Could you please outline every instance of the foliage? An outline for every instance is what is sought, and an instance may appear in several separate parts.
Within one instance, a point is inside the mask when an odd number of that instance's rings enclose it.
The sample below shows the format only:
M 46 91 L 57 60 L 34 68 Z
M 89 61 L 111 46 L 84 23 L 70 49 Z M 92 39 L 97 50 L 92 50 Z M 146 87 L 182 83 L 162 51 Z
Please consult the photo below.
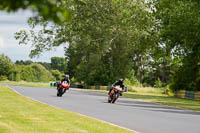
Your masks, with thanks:
M 142 83 L 141 85 L 140 83 L 134 75 L 130 76 L 132 77 L 127 78 L 124 80 L 124 84 L 127 86 L 133 86 L 142 87 Z
M 41 0 L 43 1 L 35 0 L 0 0 L 0 10 L 6 11 L 9 12 L 15 12 L 20 9 L 30 9 L 37 12 L 37 17 L 40 16 L 41 16 L 46 20 L 52 20 L 56 23 L 60 24 L 65 21 L 69 21 L 70 19 L 70 9 L 65 6 L 63 6 L 63 4 L 68 2 L 61 0 Z
M 48 82 L 52 80 L 55 80 L 55 78 L 59 80 L 61 79 L 61 74 L 58 70 L 54 71 L 54 75 L 57 77 L 52 76 L 52 74 L 42 65 L 37 63 L 33 63 L 33 62 L 29 60 L 25 61 L 22 60 L 18 61 L 14 64 L 13 63 L 9 57 L 4 55 L 5 54 L 1 54 L 0 57 L 0 80 L 7 80 L 7 79 L 11 81 L 18 81 L 22 80 L 32 82 Z M 43 65 L 44 64 L 50 65 L 50 63 L 45 63 L 44 61 Z
M 31 60 L 22 61 L 24 60 L 22 60 L 18 60 L 14 63 L 17 65 L 29 65 L 33 63 Z
M 24 60 L 26 61 L 22 60 L 18 60 L 14 63 L 17 65 L 29 65 L 35 62 L 32 61 L 30 60 Z M 40 64 L 46 68 L 47 70 L 51 70 L 51 63 L 45 62 L 36 62 L 34 63 Z
M 158 78 L 155 82 L 155 87 L 158 88 L 163 87 L 163 85 L 162 81 Z
M 49 71 L 51 70 L 51 63 L 45 62 L 35 62 L 42 65 L 43 66 Z
M 0 75 L 0 81 L 2 81 L 7 80 L 7 76 Z
M 62 78 L 62 72 L 61 74 L 59 70 L 52 70 L 50 71 L 52 74 L 56 79 L 57 80 L 61 80 Z
M 200 56 L 199 58 L 200 52 L 199 38 L 200 32 L 199 30 L 200 26 L 200 20 L 199 22 L 200 17 L 199 13 L 200 7 L 200 3 L 197 1 L 186 1 L 178 0 L 174 1 L 168 0 L 157 0 L 153 1 L 154 9 L 154 14 L 157 21 L 155 31 L 159 33 L 159 38 L 160 36 L 159 42 L 167 45 L 174 52 L 172 57 L 178 58 L 181 62 L 174 65 L 177 67 L 174 71 L 171 79 L 171 83 L 170 87 L 174 90 L 182 89 L 184 88 L 188 90 L 199 90 L 200 80 L 199 76 L 200 66 L 199 68 Z
M 133 53 L 140 50 L 144 49 L 149 45 L 146 45 L 148 41 L 147 37 L 150 29 L 150 20 L 148 15 L 149 13 L 146 9 L 145 2 L 140 0 L 132 1 L 128 0 L 122 1 L 109 1 L 105 0 L 99 1 L 88 0 L 86 1 L 74 1 L 73 12 L 71 16 L 71 22 L 63 23 L 62 26 L 55 25 L 51 28 L 47 27 L 48 23 L 43 23 L 43 20 L 40 20 L 40 23 L 44 28 L 37 33 L 32 30 L 29 31 L 31 32 L 23 31 L 16 33 L 16 39 L 19 39 L 21 44 L 27 44 L 30 40 L 34 49 L 31 51 L 30 56 L 33 57 L 47 50 L 51 50 L 52 48 L 68 42 L 69 46 L 66 49 L 66 56 L 69 62 L 68 65 L 68 71 L 72 77 L 73 77 L 78 81 L 90 85 L 105 85 L 110 84 L 121 77 L 123 78 L 130 77 L 132 66 Z M 29 23 L 33 29 L 38 22 L 30 18 Z
M 32 82 L 47 82 L 53 80 L 54 80 L 54 78 L 51 73 L 42 66 L 43 65 L 37 64 L 30 64 L 32 65 L 24 66 L 19 66 L 21 67 L 20 74 L 21 80 Z
M 3 54 L 0 54 L 0 76 L 4 77 L 8 77 L 11 72 L 13 71 L 14 65 L 10 58 L 7 56 Z
M 60 72 L 67 73 L 67 62 L 65 58 L 61 57 L 52 57 L 51 60 L 51 69 L 56 70 L 56 69 L 60 71 Z
M 70 71 L 72 68 L 72 73 L 79 81 L 83 81 L 87 84 L 92 85 L 97 84 L 107 85 L 120 78 L 125 78 L 130 76 L 132 68 L 132 62 L 133 54 L 137 48 L 136 47 L 141 45 L 141 37 L 145 43 L 145 36 L 149 35 L 144 31 L 148 29 L 148 19 L 147 12 L 145 12 L 145 5 L 140 1 L 130 2 L 132 1 L 125 1 L 121 2 L 117 1 L 113 2 L 107 1 L 87 1 L 85 5 L 77 4 L 77 12 L 75 12 L 76 15 L 72 17 L 72 22 L 71 26 L 72 34 L 69 46 L 69 48 L 66 52 L 66 54 L 69 59 L 69 63 Z M 90 18 L 91 14 L 97 14 L 94 16 Z M 76 51 L 82 51 L 78 53 Z M 146 20 L 146 23 L 143 21 Z M 145 30 L 142 28 L 146 28 Z
M 30 54 L 30 57 L 38 56 L 43 52 L 50 50 L 57 46 L 64 45 L 67 65 L 63 66 L 56 58 L 52 63 L 53 69 L 57 69 L 62 72 L 68 73 L 78 82 L 88 85 L 107 85 L 111 84 L 116 80 L 120 78 L 127 79 L 127 84 L 135 84 L 135 78 L 144 86 L 166 86 L 170 81 L 170 88 L 173 90 L 183 89 L 192 90 L 199 90 L 200 80 L 200 37 L 200 14 L 199 16 L 200 4 L 198 1 L 188 1 L 178 0 L 174 1 L 168 0 L 152 0 L 148 1 L 138 0 L 133 1 L 129 0 L 119 1 L 120 0 L 110 1 L 106 0 L 96 1 L 92 0 L 76 1 L 70 0 L 63 4 L 64 7 L 71 7 L 71 21 L 65 22 L 60 25 L 47 23 L 44 18 L 35 19 L 31 17 L 28 22 L 31 28 L 30 32 L 23 30 L 15 34 L 16 39 L 18 39 L 20 44 L 25 44 L 32 43 L 33 49 Z M 34 29 L 38 24 L 44 27 L 40 31 L 35 32 Z

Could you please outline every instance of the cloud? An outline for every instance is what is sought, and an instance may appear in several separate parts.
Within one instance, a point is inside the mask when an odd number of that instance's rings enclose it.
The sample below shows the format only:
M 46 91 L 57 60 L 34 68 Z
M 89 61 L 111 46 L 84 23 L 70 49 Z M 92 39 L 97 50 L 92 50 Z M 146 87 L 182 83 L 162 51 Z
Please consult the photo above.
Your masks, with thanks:
M 15 62 L 17 60 L 28 60 L 31 58 L 28 56 L 32 48 L 31 44 L 25 45 L 18 45 L 19 41 L 15 39 L 14 34 L 14 33 L 19 32 L 19 31 L 24 29 L 29 31 L 29 27 L 27 23 L 28 16 L 29 17 L 33 15 L 34 14 L 30 11 L 19 11 L 16 13 L 5 13 L 1 11 L 0 12 L 0 54 L 3 53 L 7 56 L 11 58 L 11 60 Z M 64 57 L 64 52 L 63 45 L 54 50 L 45 52 L 38 58 L 30 59 L 34 61 L 50 62 L 51 57 L 56 56 L 60 57 Z M 38 26 L 36 30 L 42 29 L 42 27 Z
M 20 10 L 14 13 L 8 13 L 0 11 L 1 21 L 0 19 L 0 24 L 10 24 L 17 25 L 24 24 L 24 22 L 27 22 L 27 19 L 32 16 L 34 16 L 34 13 L 28 10 L 22 11 L 24 10 Z
M 0 36 L 0 49 L 3 48 L 4 44 L 3 38 Z

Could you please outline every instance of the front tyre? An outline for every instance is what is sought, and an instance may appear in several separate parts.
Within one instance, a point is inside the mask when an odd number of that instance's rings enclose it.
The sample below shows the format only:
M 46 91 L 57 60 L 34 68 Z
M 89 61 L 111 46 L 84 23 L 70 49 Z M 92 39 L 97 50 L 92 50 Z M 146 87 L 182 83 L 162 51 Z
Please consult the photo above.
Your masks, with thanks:
M 110 94 L 108 97 L 108 103 L 111 103 L 112 100 L 111 99 Z
M 58 97 L 62 97 L 63 92 L 62 94 L 63 91 L 63 88 L 58 88 L 57 95 Z
M 112 103 L 116 103 L 114 102 L 118 99 L 119 95 L 119 92 L 118 94 L 114 94 L 113 98 Z

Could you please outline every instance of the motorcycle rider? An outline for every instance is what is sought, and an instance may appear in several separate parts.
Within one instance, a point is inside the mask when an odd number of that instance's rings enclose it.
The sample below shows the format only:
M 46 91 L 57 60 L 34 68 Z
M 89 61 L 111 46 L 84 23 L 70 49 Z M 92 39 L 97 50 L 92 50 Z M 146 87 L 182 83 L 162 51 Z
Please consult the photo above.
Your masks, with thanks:
M 61 84 L 63 81 L 67 81 L 67 82 L 70 86 L 70 82 L 69 75 L 65 75 L 63 79 L 61 80 Z
M 123 93 L 125 90 L 125 86 L 123 82 L 124 81 L 121 77 L 118 81 L 114 82 L 109 90 L 108 94 L 109 96 L 111 91 L 115 86 L 119 85 L 122 89 Z M 122 95 L 121 93 L 120 95 Z
M 67 81 L 67 82 L 70 87 L 70 82 L 69 75 L 65 75 L 63 79 L 62 78 L 60 85 L 59 83 L 57 87 L 59 88 L 59 86 L 63 83 L 61 82 Z M 63 94 L 67 91 L 66 90 L 65 88 Z

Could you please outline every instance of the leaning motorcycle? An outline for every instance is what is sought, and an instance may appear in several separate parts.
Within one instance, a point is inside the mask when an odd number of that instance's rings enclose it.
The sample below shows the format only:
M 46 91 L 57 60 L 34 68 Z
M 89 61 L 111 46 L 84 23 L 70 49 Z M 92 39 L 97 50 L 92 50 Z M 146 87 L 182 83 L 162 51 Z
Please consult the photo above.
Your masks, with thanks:
M 108 103 L 115 103 L 115 101 L 120 97 L 118 96 L 122 95 L 123 91 L 122 92 L 122 88 L 119 87 L 121 86 L 117 86 L 113 87 L 113 88 L 110 93 L 108 97 Z
M 66 91 L 67 90 L 69 89 L 69 83 L 68 85 L 67 81 L 63 81 L 62 83 L 57 85 L 57 95 L 58 97 L 62 97 L 62 96 Z

